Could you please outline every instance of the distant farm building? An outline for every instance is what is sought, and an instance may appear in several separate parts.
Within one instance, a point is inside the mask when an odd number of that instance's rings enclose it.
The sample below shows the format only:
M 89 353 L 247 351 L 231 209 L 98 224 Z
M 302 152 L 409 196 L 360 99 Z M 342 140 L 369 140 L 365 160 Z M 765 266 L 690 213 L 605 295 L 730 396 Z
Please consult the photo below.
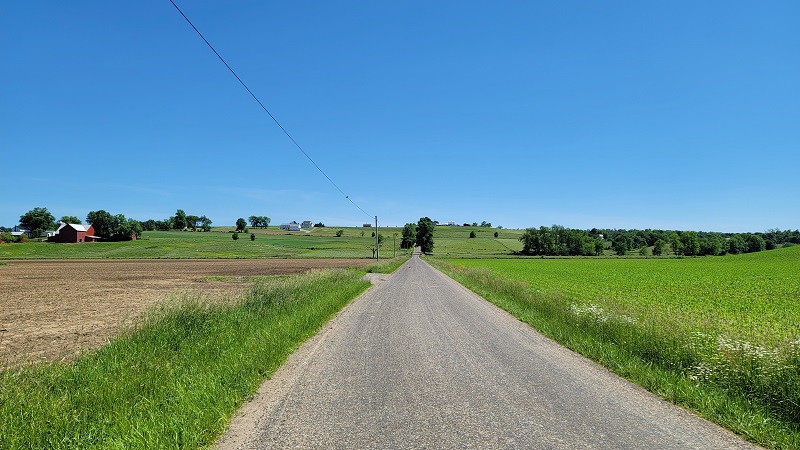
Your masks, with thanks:
M 310 221 L 306 220 L 301 223 L 300 227 L 305 229 L 306 228 L 312 228 L 313 226 L 313 225 L 312 221 Z
M 11 234 L 16 237 L 20 236 L 23 234 L 27 235 L 30 238 L 34 238 L 39 236 L 33 236 L 33 231 L 29 229 L 23 227 L 19 225 L 17 225 L 12 229 Z
M 301 229 L 300 225 L 295 221 L 294 221 L 290 223 L 285 223 L 280 225 L 280 229 L 282 230 L 293 231 L 300 231 Z
M 99 237 L 94 235 L 95 231 L 92 225 L 72 224 L 61 223 L 60 226 L 53 235 L 48 237 L 48 242 L 67 243 L 95 242 L 101 239 Z
M 365 223 L 364 222 L 363 227 L 372 227 L 372 224 L 370 223 Z

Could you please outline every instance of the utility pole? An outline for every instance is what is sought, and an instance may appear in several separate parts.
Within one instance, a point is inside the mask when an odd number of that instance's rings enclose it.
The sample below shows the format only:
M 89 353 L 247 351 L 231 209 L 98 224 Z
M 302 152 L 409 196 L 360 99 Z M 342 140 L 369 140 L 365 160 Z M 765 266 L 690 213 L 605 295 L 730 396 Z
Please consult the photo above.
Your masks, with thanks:
M 376 239 L 376 261 L 379 261 L 379 235 L 378 222 L 378 218 L 376 214 L 375 219 L 375 225 L 376 231 L 375 235 Z

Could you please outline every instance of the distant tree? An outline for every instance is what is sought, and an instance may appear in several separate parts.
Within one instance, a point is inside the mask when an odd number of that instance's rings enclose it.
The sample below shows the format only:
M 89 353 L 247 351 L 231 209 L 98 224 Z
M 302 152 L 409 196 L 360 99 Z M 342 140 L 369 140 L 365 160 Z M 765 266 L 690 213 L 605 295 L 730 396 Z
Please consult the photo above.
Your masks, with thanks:
M 494 237 L 497 238 L 499 237 L 499 233 L 497 232 L 498 231 L 494 232 Z
M 204 232 L 209 232 L 211 228 L 212 221 L 208 218 L 206 216 L 202 216 L 199 218 L 200 224 L 201 222 L 201 227 Z
M 238 232 L 234 232 L 232 235 L 232 239 L 235 241 L 239 239 L 239 234 Z
M 186 213 L 182 210 L 178 209 L 172 221 L 173 229 L 182 230 L 188 227 L 187 217 Z
M 478 226 L 478 223 L 477 222 L 473 222 L 471 225 L 471 226 L 476 227 Z
M 732 235 L 728 241 L 728 253 L 737 254 L 746 252 L 747 248 L 747 244 L 744 238 L 740 234 Z
M 662 239 L 658 239 L 654 242 L 652 252 L 653 256 L 661 256 L 663 252 L 664 248 L 666 244 Z
M 173 222 L 173 218 L 169 218 L 160 221 L 156 221 L 156 229 L 160 231 L 169 231 L 173 229 L 174 229 Z
M 480 227 L 486 227 L 491 228 L 492 226 L 492 224 L 490 222 L 482 221 L 480 225 Z
M 474 230 L 472 231 L 470 231 L 469 238 L 476 238 L 476 234 Z
M 200 220 L 199 216 L 194 215 L 186 215 L 186 220 L 187 228 L 191 229 L 192 231 L 196 231 L 198 227 L 198 223 Z
M 118 217 L 112 215 L 104 210 L 99 210 L 97 211 L 90 211 L 87 215 L 86 221 L 93 226 L 95 235 L 105 239 L 109 238 L 117 231 L 119 224 Z
M 372 236 L 373 238 L 376 236 L 375 232 L 372 232 L 371 234 L 371 238 Z
M 642 256 L 648 256 L 649 250 L 647 246 L 642 246 L 639 250 L 639 254 Z
M 764 240 L 761 236 L 753 234 L 749 234 L 745 236 L 745 241 L 748 253 L 764 251 L 766 247 L 766 244 Z
M 244 218 L 238 218 L 236 222 L 236 232 L 244 232 L 247 226 L 247 223 Z
M 257 238 L 256 237 L 254 233 L 253 232 L 250 236 L 250 240 L 253 241 Z
M 604 251 L 605 245 L 603 241 L 599 239 L 594 239 L 594 255 L 598 256 L 602 256 Z
M 325 227 L 324 223 L 320 222 L 313 225 L 315 226 L 313 227 L 318 228 L 323 228 Z
M 670 234 L 669 239 L 672 250 L 675 255 L 679 255 L 683 254 L 683 245 L 679 235 L 675 232 Z
M 149 219 L 141 223 L 142 226 L 144 231 L 153 231 L 157 230 L 156 225 L 156 221 L 152 219 Z
M 55 229 L 55 218 L 45 207 L 36 207 L 20 217 L 20 225 L 32 231 L 32 236 L 37 237 L 45 231 L 49 229 Z
M 416 242 L 417 246 L 421 247 L 421 251 L 426 254 L 430 254 L 433 252 L 434 244 L 433 238 L 434 224 L 428 217 L 419 218 L 416 231 Z
M 624 256 L 628 249 L 628 243 L 627 238 L 623 235 L 618 235 L 612 242 L 612 248 L 616 254 L 620 256 Z
M 82 224 L 81 220 L 74 216 L 62 216 L 60 220 L 60 222 L 62 222 L 68 224 Z
M 257 227 L 262 229 L 267 228 L 271 220 L 268 216 L 249 216 L 248 220 L 251 226 L 255 228 Z
M 723 249 L 723 242 L 721 236 L 715 233 L 704 236 L 700 239 L 700 255 L 706 255 L 715 256 L 719 255 L 724 254 Z
M 699 255 L 700 251 L 700 243 L 698 233 L 693 231 L 686 231 L 681 234 L 680 239 L 681 245 L 682 243 L 683 254 L 687 256 L 695 256 Z
M 138 221 L 133 219 L 126 219 L 124 215 L 119 214 L 115 216 L 117 227 L 110 238 L 112 240 L 129 240 L 133 237 L 140 237 L 143 230 L 142 224 Z
M 402 232 L 401 245 L 401 249 L 409 249 L 413 247 L 416 241 L 416 225 L 412 223 L 408 223 L 404 225 Z
M 134 236 L 139 237 L 143 231 L 143 227 L 141 223 L 133 219 L 126 219 L 123 214 L 113 215 L 103 210 L 90 211 L 87 216 L 87 223 L 91 224 L 94 229 L 95 235 L 106 240 L 116 241 L 131 240 Z
M 342 237 L 344 233 L 344 230 L 342 229 L 340 229 L 336 231 L 335 236 L 338 237 Z M 362 237 L 363 235 L 363 230 L 362 232 Z

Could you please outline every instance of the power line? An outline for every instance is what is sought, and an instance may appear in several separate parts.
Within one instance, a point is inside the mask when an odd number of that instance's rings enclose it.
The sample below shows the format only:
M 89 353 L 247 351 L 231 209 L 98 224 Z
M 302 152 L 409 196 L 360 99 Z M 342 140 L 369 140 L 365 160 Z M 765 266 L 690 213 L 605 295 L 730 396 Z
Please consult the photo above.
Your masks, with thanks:
M 325 178 L 348 200 L 358 209 L 366 215 L 371 217 L 373 216 L 365 211 L 350 198 L 322 169 L 308 154 L 265 106 L 216 50 L 178 6 L 173 0 L 169 0 L 176 9 L 187 22 L 227 68 L 251 96 L 291 141 Z

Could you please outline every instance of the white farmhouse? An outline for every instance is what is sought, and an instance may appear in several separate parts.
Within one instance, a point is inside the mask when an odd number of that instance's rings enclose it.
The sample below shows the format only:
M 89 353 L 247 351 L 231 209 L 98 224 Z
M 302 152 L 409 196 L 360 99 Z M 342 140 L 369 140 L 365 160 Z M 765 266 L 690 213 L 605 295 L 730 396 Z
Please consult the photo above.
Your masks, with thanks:
M 282 230 L 293 231 L 299 231 L 301 230 L 300 225 L 295 221 L 290 222 L 292 223 L 285 223 L 280 225 L 280 229 Z
M 304 220 L 300 226 L 300 227 L 304 229 L 313 227 L 312 221 L 306 220 L 305 222 Z

